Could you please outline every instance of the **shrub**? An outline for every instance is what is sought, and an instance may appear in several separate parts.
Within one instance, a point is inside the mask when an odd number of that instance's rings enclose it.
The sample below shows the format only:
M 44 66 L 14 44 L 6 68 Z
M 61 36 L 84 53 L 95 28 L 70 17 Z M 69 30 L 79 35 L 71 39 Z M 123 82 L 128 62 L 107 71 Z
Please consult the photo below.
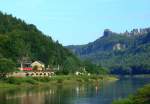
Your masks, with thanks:
M 20 79 L 21 78 L 10 77 L 4 80 L 7 81 L 5 82 L 12 84 L 22 84 L 20 83 L 24 82 L 22 78 Z
M 133 102 L 129 99 L 120 99 L 122 100 L 114 101 L 113 104 L 133 104 Z
M 114 101 L 113 104 L 149 104 L 150 100 L 150 84 L 138 90 L 136 94 L 133 95 L 133 96 L 126 99 L 118 100 L 119 101 Z
M 31 78 L 29 78 L 25 80 L 26 83 L 35 84 L 37 84 L 37 81 Z
M 99 78 L 95 75 L 93 75 L 92 74 L 91 79 L 97 80 Z
M 59 78 L 58 80 L 57 78 L 57 83 L 63 83 L 63 79 Z
M 83 79 L 82 78 L 78 78 L 75 80 L 82 83 L 83 81 Z
M 134 104 L 149 104 L 150 102 L 150 84 L 148 85 L 147 85 L 144 87 L 138 90 L 136 94 L 133 96 L 133 100 Z
M 34 80 L 42 82 L 49 82 L 51 79 L 52 78 L 46 77 L 33 77 Z
M 7 59 L 5 58 L 1 58 L 0 61 L 0 73 L 5 73 L 12 72 L 16 70 L 15 65 L 14 61 L 13 63 L 12 60 Z

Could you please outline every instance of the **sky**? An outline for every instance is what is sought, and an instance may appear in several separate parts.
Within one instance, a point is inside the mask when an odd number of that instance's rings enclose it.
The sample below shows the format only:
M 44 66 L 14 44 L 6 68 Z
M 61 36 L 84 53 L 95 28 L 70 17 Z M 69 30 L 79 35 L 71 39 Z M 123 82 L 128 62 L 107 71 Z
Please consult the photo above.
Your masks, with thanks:
M 0 0 L 0 11 L 1 11 L 8 14 L 12 14 L 12 15 L 25 21 L 29 24 L 33 24 L 37 26 L 37 28 L 43 32 L 45 34 L 50 36 L 55 40 L 57 40 L 65 46 L 68 45 L 79 45 L 88 43 L 93 41 L 103 35 L 103 31 L 107 28 L 115 32 L 123 32 L 127 30 L 131 30 L 134 28 L 141 28 L 150 27 L 150 0 Z

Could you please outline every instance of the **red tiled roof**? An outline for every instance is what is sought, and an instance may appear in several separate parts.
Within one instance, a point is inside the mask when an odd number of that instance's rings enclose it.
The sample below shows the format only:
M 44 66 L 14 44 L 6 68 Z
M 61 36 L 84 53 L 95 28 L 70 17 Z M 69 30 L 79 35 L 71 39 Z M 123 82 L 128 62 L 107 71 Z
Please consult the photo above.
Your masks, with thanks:
M 27 68 L 23 68 L 24 71 L 31 71 L 33 69 L 28 67 Z

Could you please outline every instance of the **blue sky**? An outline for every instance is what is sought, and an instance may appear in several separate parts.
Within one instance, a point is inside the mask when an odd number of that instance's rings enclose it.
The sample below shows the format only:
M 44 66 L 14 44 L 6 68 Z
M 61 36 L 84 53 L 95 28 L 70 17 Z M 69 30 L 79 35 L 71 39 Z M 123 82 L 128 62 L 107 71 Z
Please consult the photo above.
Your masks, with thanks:
M 130 30 L 134 28 L 139 28 L 150 27 L 150 0 L 0 0 L 0 11 L 2 11 L 22 19 L 26 21 L 28 23 L 35 24 L 41 31 L 47 35 L 49 35 L 55 40 L 57 40 L 64 45 L 79 44 L 84 44 L 93 41 L 103 35 L 103 30 L 106 28 L 112 29 L 110 30 L 117 32 L 122 32 L 126 30 Z

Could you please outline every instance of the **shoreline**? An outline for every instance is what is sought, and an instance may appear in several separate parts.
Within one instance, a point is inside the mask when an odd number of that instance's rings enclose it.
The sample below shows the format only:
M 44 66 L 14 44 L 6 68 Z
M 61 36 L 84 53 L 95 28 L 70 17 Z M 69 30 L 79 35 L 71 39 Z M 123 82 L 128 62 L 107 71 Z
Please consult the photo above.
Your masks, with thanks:
M 93 75 L 89 76 L 85 75 L 83 76 L 67 75 L 56 75 L 58 76 L 46 77 L 33 77 L 17 78 L 13 77 L 2 79 L 0 79 L 0 88 L 10 88 L 31 87 L 38 86 L 40 87 L 45 86 L 60 85 L 64 85 L 81 84 L 92 84 L 96 85 L 99 84 L 99 83 L 104 81 L 111 82 L 118 80 L 119 80 L 116 76 L 104 75 Z
M 137 74 L 135 75 L 116 75 L 116 77 L 120 79 L 123 78 L 150 78 L 150 74 Z
M 150 83 L 148 84 L 147 84 L 140 88 L 133 94 L 132 94 L 127 97 L 121 99 L 117 99 L 112 102 L 112 104 L 149 104 L 149 98 L 148 100 L 150 93 Z

